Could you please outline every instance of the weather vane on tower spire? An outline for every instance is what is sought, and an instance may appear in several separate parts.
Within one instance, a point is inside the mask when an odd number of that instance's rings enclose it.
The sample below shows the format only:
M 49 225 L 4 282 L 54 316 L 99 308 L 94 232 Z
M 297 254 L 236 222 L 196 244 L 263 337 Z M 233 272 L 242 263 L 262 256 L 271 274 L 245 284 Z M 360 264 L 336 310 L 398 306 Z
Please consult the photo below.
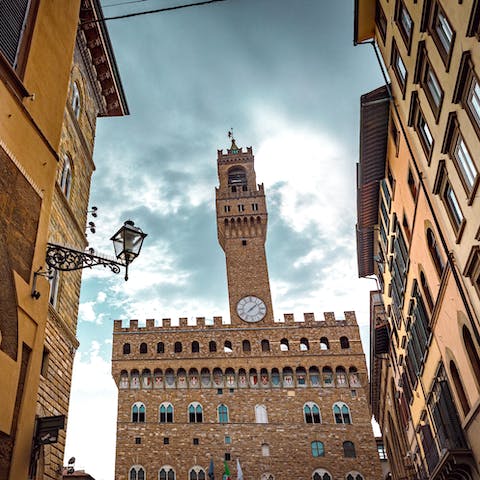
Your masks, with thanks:
M 234 152 L 235 154 L 238 150 L 238 146 L 237 148 L 233 132 L 233 128 L 232 126 L 228 132 L 228 138 L 231 139 L 232 143 L 231 148 L 230 150 L 234 150 L 236 152 Z

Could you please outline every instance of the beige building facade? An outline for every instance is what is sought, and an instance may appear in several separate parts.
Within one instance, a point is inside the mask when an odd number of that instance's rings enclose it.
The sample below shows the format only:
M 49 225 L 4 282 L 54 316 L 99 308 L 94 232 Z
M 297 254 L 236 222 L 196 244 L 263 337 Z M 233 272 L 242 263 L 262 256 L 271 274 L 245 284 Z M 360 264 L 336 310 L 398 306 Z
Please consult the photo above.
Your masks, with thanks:
M 478 260 L 480 207 L 477 191 L 479 179 L 480 115 L 478 72 L 479 55 L 478 32 L 480 18 L 479 1 L 356 1 L 355 22 L 355 43 L 371 44 L 385 67 L 386 85 L 363 96 L 361 100 L 360 160 L 358 170 L 358 210 L 357 243 L 360 276 L 376 275 L 380 287 L 371 297 L 371 402 L 374 415 L 381 427 L 388 453 L 392 478 L 479 479 L 480 443 L 479 419 L 480 399 L 479 313 L 480 308 Z
M 345 318 L 339 319 L 329 312 L 321 320 L 306 312 L 301 320 L 286 313 L 280 323 L 274 320 L 265 249 L 267 214 L 264 186 L 256 183 L 252 148 L 238 149 L 234 140 L 226 153 L 219 149 L 217 159 L 219 186 L 216 190 L 218 240 L 225 253 L 231 318 L 197 318 L 192 325 L 185 319 L 146 320 L 144 327 L 132 319 L 127 327 L 115 320 L 113 336 L 112 373 L 119 388 L 115 479 L 204 480 L 211 475 L 221 479 L 227 463 L 232 478 L 236 478 L 239 464 L 244 478 L 266 480 L 284 478 L 323 480 L 343 479 L 348 480 L 377 479 L 382 475 L 368 409 L 368 376 L 357 323 L 354 312 L 345 312 Z

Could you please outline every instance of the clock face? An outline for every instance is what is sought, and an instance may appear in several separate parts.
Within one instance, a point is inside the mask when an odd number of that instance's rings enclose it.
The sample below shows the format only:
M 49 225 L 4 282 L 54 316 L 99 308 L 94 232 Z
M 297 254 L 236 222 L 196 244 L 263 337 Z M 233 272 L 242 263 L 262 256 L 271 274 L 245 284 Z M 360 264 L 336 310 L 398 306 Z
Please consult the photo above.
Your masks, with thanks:
M 259 298 L 254 296 L 246 296 L 239 301 L 237 305 L 237 313 L 242 320 L 253 323 L 259 321 L 263 319 L 266 313 L 266 306 L 264 302 Z

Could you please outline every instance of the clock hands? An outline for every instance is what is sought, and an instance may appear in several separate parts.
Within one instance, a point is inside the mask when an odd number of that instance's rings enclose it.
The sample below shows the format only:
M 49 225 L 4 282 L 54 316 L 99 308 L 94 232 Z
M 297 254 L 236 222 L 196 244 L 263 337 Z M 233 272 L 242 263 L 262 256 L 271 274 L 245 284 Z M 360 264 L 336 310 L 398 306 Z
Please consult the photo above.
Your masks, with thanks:
M 253 306 L 248 309 L 246 313 L 248 314 L 249 313 L 258 306 L 255 304 Z

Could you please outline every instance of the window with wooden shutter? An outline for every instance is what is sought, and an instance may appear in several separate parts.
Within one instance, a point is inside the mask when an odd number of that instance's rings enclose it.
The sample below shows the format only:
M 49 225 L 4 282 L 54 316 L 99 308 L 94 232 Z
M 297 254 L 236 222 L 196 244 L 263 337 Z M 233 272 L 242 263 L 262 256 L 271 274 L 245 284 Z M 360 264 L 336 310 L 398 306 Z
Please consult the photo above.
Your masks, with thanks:
M 27 18 L 31 0 L 3 0 L 0 3 L 0 50 L 12 67 L 17 68 L 18 60 L 23 35 L 27 24 Z

